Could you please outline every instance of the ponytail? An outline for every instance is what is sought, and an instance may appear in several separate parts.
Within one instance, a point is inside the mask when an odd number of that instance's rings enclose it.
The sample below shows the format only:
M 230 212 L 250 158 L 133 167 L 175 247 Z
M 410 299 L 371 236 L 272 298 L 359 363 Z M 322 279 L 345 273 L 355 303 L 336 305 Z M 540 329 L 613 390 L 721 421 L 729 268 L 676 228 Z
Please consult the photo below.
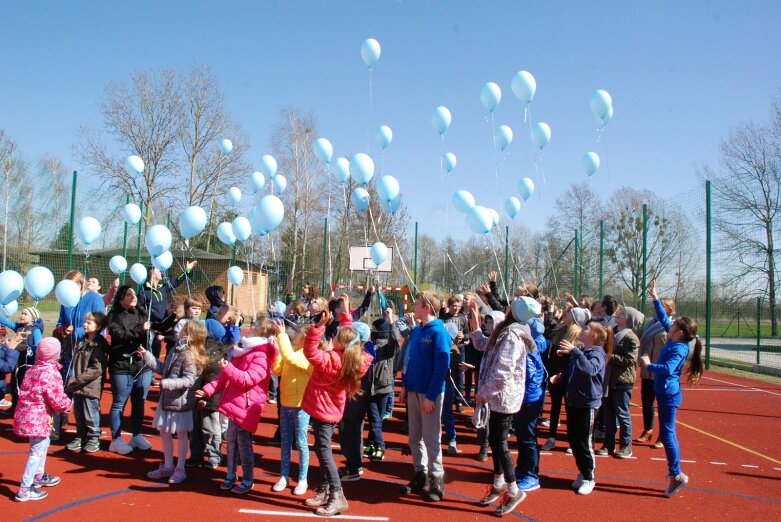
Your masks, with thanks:
M 348 399 L 352 399 L 361 394 L 361 371 L 363 364 L 363 345 L 360 341 L 360 337 L 356 330 L 350 327 L 343 327 L 338 330 L 336 339 L 339 344 L 344 347 L 342 358 L 342 365 L 337 382 L 338 385 L 346 390 Z
M 687 381 L 692 384 L 697 384 L 704 371 L 704 367 L 701 355 L 702 349 L 702 344 L 699 336 L 696 336 L 694 348 L 692 356 L 687 368 Z
M 613 328 L 607 326 L 606 331 L 606 337 L 605 344 L 604 348 L 608 359 L 612 358 L 614 346 L 614 333 Z

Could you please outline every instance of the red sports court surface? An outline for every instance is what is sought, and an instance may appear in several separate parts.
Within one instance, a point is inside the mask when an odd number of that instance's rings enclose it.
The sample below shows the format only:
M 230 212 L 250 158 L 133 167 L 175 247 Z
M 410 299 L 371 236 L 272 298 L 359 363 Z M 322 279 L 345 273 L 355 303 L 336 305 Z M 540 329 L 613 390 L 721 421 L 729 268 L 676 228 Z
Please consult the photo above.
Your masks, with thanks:
M 663 497 L 666 469 L 663 450 L 635 444 L 633 459 L 597 458 L 596 488 L 590 496 L 577 496 L 569 486 L 577 473 L 572 456 L 566 455 L 563 428 L 556 449 L 541 454 L 541 489 L 530 493 L 509 519 L 544 520 L 781 520 L 781 386 L 767 384 L 708 371 L 698 387 L 686 387 L 679 417 L 679 437 L 682 447 L 683 470 L 690 476 L 690 484 L 671 500 Z M 47 489 L 50 497 L 36 502 L 18 503 L 13 500 L 26 459 L 27 443 L 11 435 L 11 420 L 4 416 L 0 421 L 0 501 L 4 520 L 82 520 L 102 518 L 113 520 L 214 520 L 225 519 L 282 521 L 316 517 L 292 491 L 271 492 L 279 469 L 279 447 L 266 444 L 274 431 L 275 405 L 269 405 L 255 439 L 256 481 L 254 492 L 241 497 L 217 490 L 225 470 L 188 469 L 188 481 L 176 487 L 147 480 L 146 473 L 160 463 L 160 438 L 150 430 L 145 433 L 155 448 L 123 457 L 103 451 L 93 454 L 72 454 L 59 445 L 51 446 L 46 471 L 63 477 L 60 485 Z M 397 407 L 394 419 L 386 421 L 387 459 L 381 463 L 365 462 L 362 480 L 343 484 L 351 509 L 341 518 L 357 520 L 421 520 L 427 517 L 446 517 L 451 521 L 483 519 L 494 511 L 476 504 L 492 477 L 491 459 L 483 464 L 473 459 L 477 451 L 475 434 L 467 427 L 467 415 L 457 417 L 459 456 L 444 456 L 446 472 L 446 499 L 433 505 L 415 496 L 400 496 L 399 489 L 411 476 L 410 458 L 400 452 L 407 438 L 400 432 L 402 411 Z M 636 435 L 640 430 L 639 389 L 635 387 L 632 411 Z M 311 451 L 310 489 L 320 483 L 317 459 Z M 150 392 L 146 423 L 150 424 L 157 396 Z M 109 410 L 110 392 L 103 397 L 103 414 Z M 107 422 L 104 414 L 104 448 L 108 447 Z M 334 441 L 337 464 L 342 462 L 336 436 Z M 547 438 L 547 430 L 540 428 L 540 443 Z

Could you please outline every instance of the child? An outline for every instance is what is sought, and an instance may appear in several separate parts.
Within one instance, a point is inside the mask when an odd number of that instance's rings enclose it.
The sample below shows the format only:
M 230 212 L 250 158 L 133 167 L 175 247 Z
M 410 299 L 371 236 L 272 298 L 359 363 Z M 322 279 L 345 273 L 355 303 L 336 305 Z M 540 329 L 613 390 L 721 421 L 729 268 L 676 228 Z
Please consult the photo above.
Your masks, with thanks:
M 77 344 L 73 352 L 72 369 L 65 391 L 72 395 L 77 434 L 75 439 L 66 445 L 67 449 L 76 452 L 84 451 L 90 453 L 100 450 L 100 399 L 103 386 L 104 371 L 106 367 L 109 345 L 100 332 L 106 327 L 107 321 L 105 314 L 98 312 L 90 312 L 85 315 L 83 326 L 84 335 Z
M 175 324 L 174 332 L 177 337 L 182 328 L 186 325 L 189 320 L 195 320 L 200 322 L 204 322 L 200 318 L 202 307 L 201 302 L 191 296 L 184 300 L 184 316 Z
M 48 494 L 37 488 L 55 486 L 60 482 L 61 478 L 45 473 L 45 464 L 50 435 L 52 431 L 52 418 L 55 411 L 63 413 L 69 411 L 72 405 L 71 400 L 65 395 L 58 361 L 61 349 L 60 342 L 52 337 L 45 337 L 39 341 L 36 352 L 36 363 L 27 372 L 25 379 L 22 383 L 14 416 L 13 432 L 16 436 L 29 437 L 30 451 L 19 489 L 15 499 L 20 502 L 44 499 Z
M 8 407 L 12 405 L 12 402 L 5 399 L 7 389 L 6 374 L 13 374 L 19 358 L 19 352 L 16 348 L 23 340 L 23 333 L 16 333 L 12 339 L 3 339 L 0 348 L 0 407 Z
M 196 321 L 189 321 L 180 331 L 177 343 L 167 351 L 165 361 L 162 363 L 154 358 L 153 354 L 140 348 L 138 354 L 144 357 L 145 363 L 161 376 L 159 400 L 152 423 L 160 432 L 163 448 L 164 462 L 158 469 L 148 472 L 147 476 L 153 480 L 168 479 L 168 484 L 180 484 L 186 479 L 185 464 L 188 447 L 188 432 L 192 431 L 193 425 L 192 411 L 196 402 L 195 392 L 196 382 L 208 360 L 205 350 L 206 329 L 204 325 Z M 175 468 L 173 462 L 173 436 L 175 432 L 178 440 L 178 456 Z
M 216 318 L 218 312 L 222 307 L 227 305 L 225 298 L 226 294 L 224 287 L 219 285 L 215 285 L 208 287 L 205 291 L 205 295 L 209 303 L 206 319 L 211 319 Z
M 301 496 L 307 492 L 308 485 L 309 450 L 307 436 L 310 415 L 301 409 L 302 399 L 313 369 L 303 352 L 304 341 L 308 327 L 301 326 L 295 333 L 293 347 L 287 334 L 276 322 L 275 332 L 280 355 L 276 360 L 273 369 L 274 373 L 280 376 L 280 409 L 279 414 L 281 449 L 280 478 L 271 491 L 282 491 L 287 487 L 290 467 L 292 445 L 295 440 L 299 453 L 299 470 L 297 484 L 292 494 Z
M 592 322 L 582 331 L 579 339 L 584 347 L 579 348 L 569 341 L 562 340 L 557 351 L 562 355 L 570 355 L 570 361 L 567 369 L 566 382 L 567 437 L 580 473 L 572 485 L 579 495 L 589 495 L 595 486 L 594 472 L 595 468 L 595 459 L 592 444 L 592 438 L 596 412 L 602 401 L 602 384 L 604 380 L 607 353 L 612 352 L 613 336 L 612 328 L 607 328 L 597 323 Z M 554 383 L 563 377 L 561 373 L 550 379 Z
M 269 320 L 264 320 L 257 329 L 250 330 L 254 337 L 246 337 L 230 352 L 231 362 L 222 359 L 219 364 L 221 371 L 217 378 L 205 385 L 203 389 L 195 392 L 198 398 L 209 397 L 221 392 L 223 393 L 217 410 L 229 419 L 227 434 L 227 474 L 219 489 L 226 491 L 230 490 L 233 494 L 245 494 L 254 488 L 254 457 L 252 438 L 256 430 L 266 402 L 271 369 L 278 354 L 278 350 L 269 337 L 275 333 L 274 323 Z M 242 466 L 242 481 L 237 484 L 237 456 Z
M 648 355 L 643 355 L 640 359 L 640 365 L 654 374 L 654 387 L 659 415 L 660 439 L 664 446 L 668 463 L 668 476 L 669 482 L 665 492 L 666 497 L 671 497 L 688 483 L 688 477 L 680 470 L 680 452 L 676 432 L 676 415 L 682 401 L 682 394 L 680 386 L 680 378 L 689 353 L 689 343 L 694 342 L 694 348 L 690 363 L 687 369 L 689 383 L 698 383 L 703 371 L 703 365 L 701 357 L 702 345 L 697 332 L 697 324 L 690 318 L 682 316 L 671 322 L 656 292 L 656 280 L 654 279 L 649 289 L 649 295 L 652 297 L 657 319 L 668 333 L 668 339 L 664 346 L 656 364 L 652 364 Z
M 304 344 L 304 354 L 313 366 L 313 371 L 303 396 L 302 407 L 312 418 L 315 434 L 315 451 L 318 457 L 322 474 L 322 480 L 315 497 L 306 501 L 306 506 L 317 507 L 316 514 L 322 516 L 332 516 L 347 511 L 348 505 L 341 486 L 341 481 L 332 455 L 331 441 L 335 427 L 343 416 L 346 399 L 355 397 L 360 391 L 362 376 L 367 372 L 372 360 L 371 356 L 364 352 L 358 333 L 351 327 L 352 321 L 346 296 L 344 295 L 340 320 L 342 325 L 332 340 L 332 349 L 323 351 L 319 349 L 325 328 L 330 319 L 330 312 L 324 312 L 317 323 L 308 329 Z
M 43 324 L 38 309 L 29 307 L 22 310 L 18 322 L 13 322 L 0 315 L 0 325 L 4 326 L 22 334 L 22 340 L 16 347 L 19 354 L 15 369 L 10 381 L 12 400 L 11 407 L 3 412 L 7 415 L 12 415 L 16 406 L 19 391 L 28 368 L 35 364 L 35 350 L 42 337 Z

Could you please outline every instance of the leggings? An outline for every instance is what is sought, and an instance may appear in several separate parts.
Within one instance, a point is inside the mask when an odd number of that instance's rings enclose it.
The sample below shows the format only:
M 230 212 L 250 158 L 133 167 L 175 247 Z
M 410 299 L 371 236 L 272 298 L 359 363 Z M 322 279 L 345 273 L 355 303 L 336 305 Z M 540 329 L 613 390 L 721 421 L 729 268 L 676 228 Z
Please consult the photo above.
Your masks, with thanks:
M 653 388 L 654 380 L 652 379 L 641 379 L 641 394 L 643 418 L 643 428 L 647 431 L 653 429 L 654 419 L 654 404 L 656 396 Z
M 489 425 L 488 436 L 490 445 L 492 450 L 493 468 L 495 475 L 503 474 L 505 478 L 506 483 L 511 483 L 515 481 L 514 465 L 507 441 L 508 434 L 513 421 L 513 414 L 500 413 L 491 411 L 489 418 Z

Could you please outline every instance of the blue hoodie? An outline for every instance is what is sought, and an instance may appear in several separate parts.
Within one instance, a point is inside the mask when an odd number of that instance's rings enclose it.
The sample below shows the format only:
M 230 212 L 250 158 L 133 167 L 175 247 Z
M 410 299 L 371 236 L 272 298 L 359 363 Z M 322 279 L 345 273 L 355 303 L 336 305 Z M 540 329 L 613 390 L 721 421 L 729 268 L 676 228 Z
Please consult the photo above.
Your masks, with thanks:
M 689 344 L 685 342 L 676 342 L 668 339 L 664 346 L 655 364 L 649 364 L 646 369 L 654 375 L 654 392 L 658 395 L 675 395 L 680 393 L 680 379 L 689 351 Z M 654 300 L 654 306 L 657 319 L 668 333 L 670 329 L 671 322 L 660 300 Z
M 446 378 L 450 360 L 450 350 L 452 342 L 441 320 L 435 319 L 426 324 L 415 327 L 412 331 L 406 345 L 408 345 L 406 371 L 403 378 L 403 384 L 407 391 L 426 395 L 429 400 L 436 401 L 437 397 L 444 392 Z
M 606 355 L 603 349 L 599 346 L 586 349 L 573 348 L 570 352 L 570 361 L 567 371 L 567 384 L 566 393 L 568 405 L 574 407 L 595 409 L 601 407 L 603 392 L 603 383 L 606 365 Z
M 67 308 L 61 305 L 58 321 L 55 327 L 64 327 L 73 326 L 74 328 L 71 338 L 72 346 L 76 346 L 76 341 L 84 336 L 83 324 L 87 314 L 93 312 L 106 313 L 106 307 L 102 298 L 96 291 L 89 291 L 81 296 L 76 306 L 72 308 Z

